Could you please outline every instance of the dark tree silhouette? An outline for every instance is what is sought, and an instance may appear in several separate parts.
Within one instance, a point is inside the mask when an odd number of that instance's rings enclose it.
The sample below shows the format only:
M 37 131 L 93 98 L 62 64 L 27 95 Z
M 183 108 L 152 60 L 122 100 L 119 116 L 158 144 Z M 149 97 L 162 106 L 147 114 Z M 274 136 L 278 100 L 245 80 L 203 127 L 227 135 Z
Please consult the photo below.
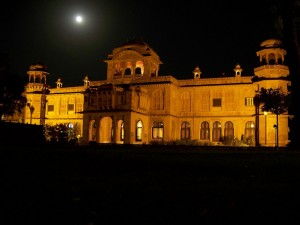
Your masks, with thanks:
M 278 147 L 278 128 L 279 130 L 278 123 L 278 116 L 286 112 L 288 112 L 290 104 L 291 104 L 291 99 L 290 94 L 286 94 L 282 92 L 281 88 L 277 88 L 275 89 L 271 88 L 267 89 L 265 88 L 261 88 L 261 90 L 255 95 L 254 99 L 255 105 L 261 109 L 263 111 L 270 112 L 276 115 L 276 147 Z
M 1 51 L 0 56 L 0 121 L 2 120 L 2 116 L 11 116 L 17 112 L 21 112 L 26 105 L 27 100 L 25 96 L 23 96 L 24 89 L 26 84 L 25 76 L 21 77 L 16 74 L 11 72 L 10 69 L 9 58 L 7 54 Z
M 75 144 L 76 141 L 77 143 L 77 136 L 79 133 L 79 129 L 78 125 L 76 125 L 72 128 L 68 127 L 68 125 L 66 124 L 57 124 L 52 126 L 50 125 L 44 125 L 44 134 L 46 141 L 54 143 L 64 144 L 65 143 L 70 143 Z

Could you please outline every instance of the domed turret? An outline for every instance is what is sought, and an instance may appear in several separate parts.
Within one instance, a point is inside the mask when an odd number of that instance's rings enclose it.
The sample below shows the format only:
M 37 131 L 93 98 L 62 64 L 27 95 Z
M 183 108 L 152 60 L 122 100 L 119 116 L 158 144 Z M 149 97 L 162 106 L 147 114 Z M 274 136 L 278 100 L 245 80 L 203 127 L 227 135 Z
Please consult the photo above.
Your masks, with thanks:
M 120 81 L 125 82 L 125 80 L 129 82 L 133 79 L 145 78 L 158 77 L 159 65 L 163 63 L 160 61 L 159 57 L 156 53 L 148 44 L 143 41 L 139 40 L 132 40 L 126 42 L 122 44 L 117 48 L 113 49 L 113 53 L 108 55 L 106 62 L 108 66 L 107 67 L 107 81 Z
M 288 67 L 284 65 L 285 57 L 286 53 L 287 54 L 286 50 L 282 48 L 282 43 L 280 40 L 274 39 L 269 39 L 264 41 L 260 44 L 261 50 L 257 51 L 257 55 L 259 58 L 260 66 L 256 68 L 255 68 L 254 72 L 257 77 L 271 78 L 272 79 L 276 78 L 285 77 L 289 75 L 289 69 Z
M 28 82 L 27 87 L 26 86 L 27 91 L 42 91 L 46 84 L 47 76 L 50 74 L 46 71 L 48 70 L 46 65 L 41 62 L 38 62 L 31 64 L 28 71 L 27 70 L 28 80 L 29 78 Z

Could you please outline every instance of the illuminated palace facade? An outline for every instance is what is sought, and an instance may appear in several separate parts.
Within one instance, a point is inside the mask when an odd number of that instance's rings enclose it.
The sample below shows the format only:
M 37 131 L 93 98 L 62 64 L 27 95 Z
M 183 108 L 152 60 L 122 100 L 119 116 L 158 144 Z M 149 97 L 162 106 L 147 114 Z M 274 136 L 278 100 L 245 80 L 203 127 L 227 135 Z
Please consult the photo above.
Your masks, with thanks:
M 278 141 L 276 131 L 276 115 L 256 110 L 253 99 L 256 93 L 262 88 L 277 88 L 281 87 L 283 92 L 287 94 L 291 83 L 289 79 L 289 68 L 284 65 L 286 50 L 282 48 L 280 40 L 270 39 L 261 43 L 261 48 L 257 53 L 260 66 L 254 69 L 254 75 L 242 76 L 242 68 L 238 63 L 234 69 L 233 76 L 227 76 L 208 78 L 201 77 L 201 72 L 198 66 L 192 71 L 190 79 L 180 80 L 172 76 L 158 76 L 159 68 L 162 63 L 156 52 L 143 41 L 129 41 L 114 49 L 105 61 L 107 65 L 106 80 L 90 81 L 87 76 L 83 80 L 83 85 L 75 87 L 63 87 L 60 78 L 56 83 L 56 88 L 51 88 L 46 84 L 47 70 L 42 64 L 31 65 L 28 72 L 29 80 L 26 90 L 26 96 L 29 102 L 24 114 L 23 122 L 35 124 L 67 124 L 71 127 L 77 126 L 80 143 L 87 144 L 91 142 L 102 143 L 129 144 L 149 144 L 153 142 L 166 142 L 180 140 L 196 140 L 203 143 L 218 144 L 222 138 L 232 137 L 238 140 L 245 138 L 251 140 L 253 145 L 274 146 L 277 141 L 279 146 L 286 146 L 289 142 L 288 113 L 279 115 L 278 127 Z

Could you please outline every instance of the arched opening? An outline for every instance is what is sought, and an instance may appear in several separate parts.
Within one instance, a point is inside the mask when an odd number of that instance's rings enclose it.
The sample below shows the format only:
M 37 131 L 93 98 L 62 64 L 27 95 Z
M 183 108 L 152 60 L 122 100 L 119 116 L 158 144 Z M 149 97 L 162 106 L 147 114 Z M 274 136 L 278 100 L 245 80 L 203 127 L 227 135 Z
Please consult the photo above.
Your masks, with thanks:
M 96 122 L 95 120 L 91 120 L 89 124 L 89 133 L 88 140 L 91 141 L 96 141 Z
M 141 75 L 142 74 L 140 66 L 139 68 L 138 66 L 135 70 L 135 74 L 137 75 Z
M 136 124 L 136 141 L 140 142 L 141 140 L 142 142 L 142 137 L 143 125 L 141 120 L 138 120 Z
M 210 138 L 210 132 L 209 123 L 207 121 L 203 121 L 201 124 L 200 135 L 200 140 L 209 140 Z
M 187 122 L 183 122 L 181 126 L 181 139 L 184 140 L 190 139 L 190 124 Z
M 245 132 L 244 136 L 246 140 L 243 141 L 245 141 L 250 145 L 254 145 L 255 135 L 255 123 L 252 121 L 248 121 L 247 123 L 246 121 L 245 128 Z
M 221 123 L 219 121 L 215 121 L 213 124 L 213 133 L 212 140 L 213 142 L 217 142 L 221 141 L 222 130 L 221 129 Z
M 101 134 L 99 138 L 100 141 L 98 142 L 103 143 L 112 143 L 113 137 L 113 126 L 111 117 L 102 117 L 100 121 L 99 133 Z
M 224 133 L 224 138 L 234 138 L 234 130 L 233 123 L 231 121 L 227 121 L 225 124 Z
M 125 71 L 125 75 L 131 75 L 131 68 L 126 68 Z

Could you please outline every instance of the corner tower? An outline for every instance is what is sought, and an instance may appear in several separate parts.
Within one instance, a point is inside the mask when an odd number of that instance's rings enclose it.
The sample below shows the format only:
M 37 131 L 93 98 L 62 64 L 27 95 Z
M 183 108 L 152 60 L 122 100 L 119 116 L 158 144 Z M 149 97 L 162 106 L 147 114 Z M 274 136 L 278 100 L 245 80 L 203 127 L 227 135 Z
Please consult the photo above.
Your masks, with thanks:
M 24 117 L 25 123 L 34 124 L 45 124 L 45 115 L 46 99 L 46 95 L 48 91 L 48 87 L 46 83 L 48 74 L 47 68 L 42 62 L 36 62 L 38 63 L 31 64 L 27 73 L 29 79 L 26 87 L 26 91 L 27 105 L 25 109 Z
M 255 68 L 254 71 L 255 77 L 255 81 L 259 81 L 259 90 L 261 87 L 268 88 L 277 88 L 281 87 L 284 92 L 288 92 L 288 86 L 290 85 L 289 76 L 290 72 L 288 66 L 285 65 L 285 57 L 287 53 L 285 49 L 282 48 L 282 41 L 275 39 L 270 39 L 263 41 L 260 45 L 261 49 L 256 53 L 259 58 L 260 66 Z

